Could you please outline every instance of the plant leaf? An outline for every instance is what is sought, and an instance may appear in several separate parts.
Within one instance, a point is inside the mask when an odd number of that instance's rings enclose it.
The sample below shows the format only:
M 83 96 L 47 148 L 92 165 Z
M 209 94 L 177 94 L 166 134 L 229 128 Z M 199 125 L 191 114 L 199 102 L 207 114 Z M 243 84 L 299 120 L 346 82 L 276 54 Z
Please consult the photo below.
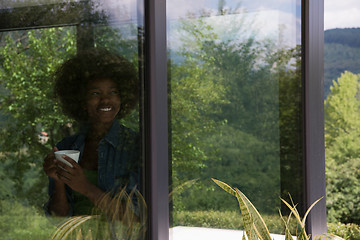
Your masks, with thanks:
M 229 193 L 236 197 L 236 191 L 231 187 L 227 184 L 219 180 L 212 178 L 211 178 L 214 182 L 224 190 Z
M 285 227 L 285 240 L 293 240 L 293 238 L 291 234 L 289 224 L 290 224 L 290 220 L 292 213 L 291 211 L 289 215 L 287 222 L 282 215 L 280 210 L 279 209 L 279 214 L 284 223 Z
M 291 211 L 295 217 L 297 221 L 301 228 L 301 230 L 297 237 L 298 240 L 305 240 L 309 239 L 309 238 L 306 232 L 305 227 L 298 212 L 295 207 L 293 207 L 287 202 L 283 199 L 281 199 L 285 204 Z
M 285 240 L 294 240 L 293 237 L 290 232 L 288 226 L 285 231 Z
M 67 236 L 75 229 L 80 225 L 85 222 L 92 218 L 94 218 L 94 216 L 76 216 L 78 217 L 73 217 L 66 222 L 58 228 L 58 229 L 53 235 L 51 239 L 66 239 Z
M 242 240 L 247 240 L 245 234 L 246 233 L 243 233 Z
M 284 203 L 291 211 L 300 225 L 302 226 L 302 223 L 301 218 L 299 214 L 295 208 L 296 207 L 292 207 L 288 202 L 281 198 L 282 202 L 284 202 Z
M 311 205 L 306 212 L 302 221 L 302 225 L 305 226 L 305 222 L 308 215 L 311 210 L 323 197 L 320 198 Z
M 256 238 L 256 233 L 254 232 L 253 225 L 253 220 L 251 215 L 247 206 L 238 193 L 239 192 L 235 192 L 235 195 L 238 201 L 240 209 L 242 216 L 244 226 L 246 234 L 249 240 L 257 239 Z
M 236 188 L 236 192 L 247 207 L 247 208 L 249 212 L 252 217 L 255 229 L 255 230 L 257 233 L 259 238 L 265 240 L 272 240 L 271 236 L 267 227 L 263 219 L 255 207 L 250 201 L 240 190 Z

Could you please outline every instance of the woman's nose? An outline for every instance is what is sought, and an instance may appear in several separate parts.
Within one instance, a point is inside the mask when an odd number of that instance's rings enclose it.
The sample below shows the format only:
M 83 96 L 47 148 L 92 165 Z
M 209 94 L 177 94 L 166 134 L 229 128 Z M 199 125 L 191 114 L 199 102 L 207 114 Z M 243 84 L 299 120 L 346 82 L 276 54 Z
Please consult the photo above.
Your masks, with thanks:
M 107 94 L 102 94 L 101 97 L 100 101 L 103 102 L 109 102 L 110 100 L 110 96 Z

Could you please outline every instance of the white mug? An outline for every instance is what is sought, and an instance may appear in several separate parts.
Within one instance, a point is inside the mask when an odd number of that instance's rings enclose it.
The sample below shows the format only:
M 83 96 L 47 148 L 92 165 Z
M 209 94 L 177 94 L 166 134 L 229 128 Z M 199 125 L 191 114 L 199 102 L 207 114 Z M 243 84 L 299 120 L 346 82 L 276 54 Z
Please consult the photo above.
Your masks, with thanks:
M 78 162 L 80 153 L 80 151 L 76 150 L 62 150 L 54 152 L 55 154 L 55 158 L 60 161 L 71 167 L 73 167 L 72 165 L 61 156 L 65 155 L 71 158 L 75 161 Z

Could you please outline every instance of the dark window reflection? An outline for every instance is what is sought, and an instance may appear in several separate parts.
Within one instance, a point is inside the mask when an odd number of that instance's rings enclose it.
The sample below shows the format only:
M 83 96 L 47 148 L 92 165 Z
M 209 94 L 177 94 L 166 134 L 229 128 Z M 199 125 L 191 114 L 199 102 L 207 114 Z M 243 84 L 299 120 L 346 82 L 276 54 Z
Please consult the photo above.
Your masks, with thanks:
M 82 234 L 107 239 L 123 236 L 126 229 L 115 224 L 118 220 L 132 229 L 126 233 L 143 237 L 145 230 L 145 203 L 142 197 L 142 163 L 139 110 L 140 89 L 143 73 L 142 59 L 143 29 L 141 8 L 135 0 L 120 4 L 106 4 L 101 1 L 50 1 L 28 1 L 18 5 L 16 1 L 7 1 L 0 4 L 0 120 L 2 137 L 0 141 L 0 177 L 3 184 L 0 190 L 0 204 L 1 218 L 0 229 L 6 239 L 31 239 L 27 233 L 31 232 L 35 239 L 48 239 L 61 221 L 53 217 L 46 217 L 43 208 L 44 202 L 47 215 L 63 215 L 67 217 L 85 214 L 99 217 L 83 219 Z M 58 162 L 62 169 L 47 162 L 44 166 L 47 174 L 43 170 L 44 157 L 55 150 L 71 149 L 80 150 L 79 163 L 72 162 L 73 168 Z M 60 205 L 54 204 L 57 194 L 65 193 Z M 62 191 L 58 186 L 62 180 Z M 73 234 L 79 234 L 79 227 Z M 50 186 L 46 174 L 50 177 Z M 18 226 L 22 226 L 20 232 Z

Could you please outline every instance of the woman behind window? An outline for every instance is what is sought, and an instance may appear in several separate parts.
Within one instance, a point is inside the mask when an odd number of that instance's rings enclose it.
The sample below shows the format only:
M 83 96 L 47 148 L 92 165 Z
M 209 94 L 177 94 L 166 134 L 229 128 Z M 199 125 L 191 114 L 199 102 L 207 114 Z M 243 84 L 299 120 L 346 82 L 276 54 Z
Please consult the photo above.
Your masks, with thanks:
M 44 161 L 43 168 L 49 179 L 49 200 L 45 205 L 45 210 L 48 215 L 67 216 L 90 214 L 95 206 L 108 215 L 117 215 L 120 219 L 124 216 L 125 207 L 114 206 L 113 197 L 124 188 L 128 194 L 133 190 L 140 190 L 140 151 L 138 134 L 120 124 L 118 120 L 122 118 L 135 108 L 138 100 L 138 82 L 137 71 L 128 60 L 104 50 L 95 48 L 81 53 L 64 63 L 56 73 L 55 92 L 59 99 L 64 113 L 80 123 L 80 130 L 77 134 L 63 138 L 54 148 L 54 152 L 48 154 Z M 80 157 L 78 163 L 63 154 L 63 158 L 74 166 L 71 167 L 57 160 L 54 155 L 55 150 L 80 150 Z M 134 199 L 133 216 L 138 216 L 137 204 Z M 120 205 L 125 205 L 126 200 L 122 199 Z

